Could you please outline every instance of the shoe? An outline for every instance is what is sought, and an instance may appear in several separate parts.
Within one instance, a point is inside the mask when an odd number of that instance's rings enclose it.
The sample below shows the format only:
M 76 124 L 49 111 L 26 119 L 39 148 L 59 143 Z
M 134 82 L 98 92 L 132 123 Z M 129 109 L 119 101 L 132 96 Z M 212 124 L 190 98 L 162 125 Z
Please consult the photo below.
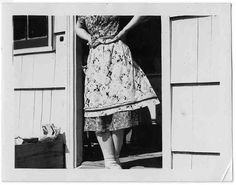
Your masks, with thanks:
M 117 163 L 114 161 L 115 162 L 105 163 L 105 169 L 122 169 L 121 165 Z

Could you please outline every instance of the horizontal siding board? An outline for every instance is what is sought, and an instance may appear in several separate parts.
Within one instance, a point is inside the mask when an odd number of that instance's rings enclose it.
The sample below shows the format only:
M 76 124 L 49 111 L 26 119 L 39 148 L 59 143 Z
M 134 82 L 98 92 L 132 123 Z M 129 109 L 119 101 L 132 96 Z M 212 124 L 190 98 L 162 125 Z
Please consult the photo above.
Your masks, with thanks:
M 63 87 L 58 87 L 60 86 L 56 87 L 28 87 L 18 88 L 14 88 L 14 91 L 38 91 L 53 90 L 64 90 L 67 88 Z

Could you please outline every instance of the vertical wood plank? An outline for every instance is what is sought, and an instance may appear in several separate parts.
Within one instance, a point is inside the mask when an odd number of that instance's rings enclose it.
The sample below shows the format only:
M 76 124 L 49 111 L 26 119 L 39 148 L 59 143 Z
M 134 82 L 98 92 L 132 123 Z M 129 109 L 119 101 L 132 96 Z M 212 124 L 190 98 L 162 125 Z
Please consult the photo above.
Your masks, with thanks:
M 67 74 L 67 84 L 66 103 L 66 109 L 67 115 L 66 113 L 67 118 L 68 130 L 67 134 L 68 138 L 67 142 L 67 146 L 70 152 L 66 154 L 66 167 L 69 168 L 74 168 L 76 165 L 76 158 L 75 153 L 76 149 L 75 140 L 75 131 L 76 127 L 75 116 L 75 106 L 74 102 L 75 90 L 75 71 L 74 73 L 75 67 L 74 60 L 75 50 L 74 52 L 75 46 L 75 41 L 74 43 L 75 35 L 74 29 L 75 21 L 75 16 L 67 16 L 68 25 L 67 29 L 68 35 L 67 54 L 68 52 L 67 65 L 67 69 L 68 73 Z
M 203 18 L 198 18 L 198 24 L 199 22 L 198 31 L 198 40 L 198 80 L 199 82 L 210 81 L 217 81 L 216 76 L 217 71 L 218 67 L 218 60 L 212 60 L 212 55 L 214 55 L 214 53 L 212 53 L 212 42 L 214 38 L 213 37 L 212 32 L 214 31 L 212 28 L 212 17 L 201 17 Z
M 32 133 L 33 120 L 33 116 L 34 98 L 34 93 L 30 91 L 22 91 L 21 93 L 20 116 L 20 120 L 19 133 L 21 137 L 28 138 L 33 136 Z
M 42 109 L 42 124 L 50 124 L 51 116 L 51 91 L 46 90 L 44 91 L 43 92 L 43 100 L 42 104 L 43 102 Z
M 54 74 L 53 78 L 54 84 L 56 84 L 60 86 L 64 86 L 66 85 L 67 73 L 67 55 L 68 57 L 67 48 L 67 35 L 60 35 L 56 36 L 56 52 L 54 68 Z M 60 37 L 62 37 L 65 39 L 62 41 L 60 41 Z
M 196 82 L 197 80 L 197 36 L 198 38 L 197 32 L 198 28 L 197 19 L 185 19 L 181 20 L 178 20 L 172 21 L 171 26 L 171 34 L 172 38 L 171 43 L 171 82 L 179 82 L 177 83 L 186 82 Z
M 219 162 L 220 158 L 220 156 L 208 155 L 193 155 L 192 158 L 192 163 L 193 169 L 217 169 L 218 167 Z
M 56 124 L 54 125 L 61 128 L 61 132 L 67 132 L 66 117 L 66 100 L 65 91 L 60 90 L 56 91 L 56 90 L 52 92 L 52 100 L 51 117 L 51 123 L 52 123 Z
M 173 154 L 173 168 L 174 170 L 179 169 L 186 169 L 184 170 L 190 169 L 188 170 L 192 169 L 192 155 L 188 154 Z
M 33 82 L 33 86 L 36 87 L 49 87 L 54 86 L 53 82 L 54 68 L 55 59 L 55 55 L 54 53 L 51 53 L 47 54 L 42 54 L 35 56 L 34 71 Z
M 53 16 L 55 17 L 54 21 L 55 19 L 54 24 L 55 22 L 54 27 L 54 33 L 66 31 L 67 21 L 67 17 L 65 16 Z
M 221 135 L 224 128 L 224 122 L 221 115 L 222 115 L 223 111 L 218 101 L 221 97 L 219 92 L 221 87 L 219 86 L 194 86 L 194 94 L 193 98 L 194 102 L 194 115 L 193 132 L 192 132 L 194 140 L 193 141 L 193 151 L 214 152 L 219 152 L 223 146 L 222 139 Z
M 220 70 L 218 75 L 221 79 L 221 85 L 222 89 L 221 93 L 221 97 L 223 97 L 219 102 L 222 108 L 222 113 L 221 117 L 223 121 L 224 125 L 224 129 L 222 131 L 222 143 L 227 143 L 222 146 L 221 150 L 222 164 L 227 165 L 227 169 L 231 163 L 232 165 L 233 143 L 232 139 L 233 135 L 232 129 L 233 131 L 233 103 L 232 98 L 233 94 L 232 85 L 232 66 L 233 68 L 232 59 L 232 42 L 231 44 L 232 38 L 232 8 L 230 5 L 225 13 L 219 16 L 216 16 L 217 19 L 214 19 L 215 25 L 219 27 L 218 31 L 219 33 L 217 38 L 218 40 L 216 47 L 221 48 L 217 53 L 220 66 L 219 65 Z
M 172 87 L 172 148 L 173 150 L 182 151 L 192 151 L 193 139 L 193 116 L 194 112 L 193 105 L 193 87 Z
M 43 91 L 34 91 L 34 108 L 33 125 L 33 135 L 36 137 L 40 137 L 41 135 L 41 130 L 42 114 L 42 105 L 43 99 L 42 95 Z
M 161 45 L 162 43 L 162 139 L 163 165 L 163 169 L 167 169 L 167 170 L 171 169 L 171 118 L 171 90 L 170 81 L 171 83 L 170 75 L 171 77 L 170 70 L 170 21 L 170 17 L 168 16 L 161 16 L 162 40 Z
M 22 56 L 14 56 L 14 60 L 13 58 L 14 62 L 13 64 L 14 66 L 14 78 L 15 76 L 14 83 L 14 87 L 20 86 L 22 79 L 21 81 L 22 66 Z
M 31 87 L 33 84 L 33 78 L 34 62 L 34 55 L 24 55 L 26 56 L 22 56 L 22 65 L 21 80 L 20 84 L 22 84 L 19 86 L 24 87 Z
M 19 127 L 20 129 L 20 115 L 21 99 L 21 91 L 16 91 L 15 93 L 14 91 L 15 101 L 15 107 L 14 105 L 15 109 L 14 108 L 15 112 L 15 126 L 14 124 L 15 128 L 15 134 L 14 132 L 15 137 L 20 136 Z
M 230 71 L 226 70 L 227 66 L 231 66 L 229 65 L 227 65 L 226 54 L 229 50 L 225 49 L 228 47 L 225 45 L 225 41 L 228 39 L 225 37 L 229 37 L 230 35 L 231 34 L 225 35 L 225 33 L 223 33 L 227 30 L 223 28 L 226 27 L 226 26 L 222 19 L 222 16 L 212 16 L 211 24 L 212 30 L 212 51 L 211 59 L 214 64 L 214 68 L 211 69 L 213 69 L 211 72 L 212 77 L 215 80 L 223 82 L 226 76 L 225 73 L 227 71 L 228 75 Z M 228 45 L 230 45 L 230 42 L 228 42 Z

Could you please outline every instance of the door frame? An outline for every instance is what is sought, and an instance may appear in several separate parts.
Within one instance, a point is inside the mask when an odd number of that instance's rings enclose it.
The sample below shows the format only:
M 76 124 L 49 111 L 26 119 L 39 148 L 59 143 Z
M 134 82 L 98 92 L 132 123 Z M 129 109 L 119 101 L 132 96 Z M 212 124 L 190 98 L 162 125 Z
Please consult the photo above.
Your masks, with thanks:
M 171 151 L 171 104 L 172 100 L 171 89 L 171 32 L 171 24 L 170 19 L 174 17 L 181 16 L 194 16 L 217 15 L 221 15 L 221 20 L 230 20 L 231 4 L 190 4 L 192 5 L 186 4 L 172 4 L 168 5 L 164 4 L 158 7 L 155 11 L 153 10 L 151 11 L 154 15 L 161 16 L 161 29 L 162 39 L 161 43 L 162 53 L 162 87 L 162 159 L 163 163 L 162 164 L 162 168 L 158 169 L 158 171 L 162 170 L 166 172 L 171 170 L 171 158 L 172 160 Z M 82 134 L 80 139 L 77 138 L 77 142 L 82 140 Z M 231 88 L 231 82 L 228 83 L 230 90 Z M 74 88 L 74 94 L 76 94 L 76 88 Z M 229 121 L 232 123 L 232 119 L 230 117 Z M 205 174 L 205 169 L 201 173 Z M 195 176 L 189 176 L 188 179 L 192 177 L 192 178 Z M 189 174 L 194 175 L 194 173 L 192 172 Z M 78 70 L 73 73 L 78 73 Z M 79 65 L 77 69 L 81 68 Z M 83 150 L 76 150 L 82 152 L 82 151 Z M 224 25 L 229 26 L 225 23 Z M 231 112 L 229 114 L 233 115 Z M 79 156 L 78 154 L 74 156 Z M 228 37 L 231 39 L 231 36 Z

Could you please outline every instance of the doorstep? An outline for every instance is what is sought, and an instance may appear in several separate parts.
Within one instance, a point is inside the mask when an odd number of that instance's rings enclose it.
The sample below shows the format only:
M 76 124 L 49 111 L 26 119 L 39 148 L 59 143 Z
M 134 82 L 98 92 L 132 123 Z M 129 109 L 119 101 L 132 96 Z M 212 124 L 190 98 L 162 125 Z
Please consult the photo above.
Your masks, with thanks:
M 123 169 L 134 169 L 153 168 L 162 168 L 162 152 L 155 152 L 151 153 L 148 153 L 135 155 L 131 155 L 126 157 L 121 157 L 120 159 Z M 76 169 L 104 169 L 104 162 L 103 160 L 99 160 L 97 161 L 83 161 L 82 164 Z

